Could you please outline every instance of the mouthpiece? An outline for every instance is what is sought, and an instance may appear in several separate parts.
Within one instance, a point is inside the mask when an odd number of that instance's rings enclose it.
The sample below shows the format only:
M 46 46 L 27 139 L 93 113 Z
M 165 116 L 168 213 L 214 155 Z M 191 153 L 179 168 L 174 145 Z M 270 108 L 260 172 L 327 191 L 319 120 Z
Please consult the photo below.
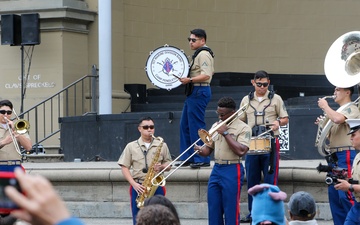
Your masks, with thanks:
M 337 97 L 334 95 L 330 96 L 326 96 L 322 98 L 325 99 L 330 98 L 335 99 Z

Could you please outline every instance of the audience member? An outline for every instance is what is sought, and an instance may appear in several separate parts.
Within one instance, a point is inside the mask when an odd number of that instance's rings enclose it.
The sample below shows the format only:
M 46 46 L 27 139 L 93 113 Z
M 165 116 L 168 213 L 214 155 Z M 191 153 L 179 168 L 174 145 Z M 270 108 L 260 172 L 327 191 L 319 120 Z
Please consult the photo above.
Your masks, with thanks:
M 180 223 L 180 220 L 176 209 L 172 202 L 169 199 L 162 195 L 155 195 L 145 200 L 144 205 L 145 206 L 157 204 L 163 205 L 169 208 Z
M 20 207 L 20 209 L 12 211 L 10 215 L 34 225 L 83 225 L 83 222 L 76 218 L 72 217 L 65 204 L 48 180 L 42 176 L 25 174 L 21 168 L 15 168 L 15 175 L 20 185 L 21 189 L 25 191 L 27 195 L 24 195 L 15 188 L 11 186 L 6 186 L 5 192 L 8 197 Z
M 317 221 L 314 219 L 316 214 L 316 204 L 314 199 L 313 196 L 308 193 L 303 191 L 299 191 L 299 192 L 294 193 L 290 198 L 288 205 L 290 217 L 289 225 L 317 225 Z
M 253 198 L 251 216 L 252 214 L 252 224 L 255 225 L 272 224 L 281 225 L 285 225 L 286 223 L 284 207 L 284 201 L 287 197 L 286 193 L 281 191 L 277 186 L 264 183 L 265 184 L 256 185 L 248 190 L 248 194 L 252 196 Z
M 176 217 L 167 206 L 162 205 L 158 204 L 153 204 L 155 205 L 149 205 L 142 208 L 138 213 L 136 218 L 137 224 L 138 225 L 180 225 L 180 223 Z

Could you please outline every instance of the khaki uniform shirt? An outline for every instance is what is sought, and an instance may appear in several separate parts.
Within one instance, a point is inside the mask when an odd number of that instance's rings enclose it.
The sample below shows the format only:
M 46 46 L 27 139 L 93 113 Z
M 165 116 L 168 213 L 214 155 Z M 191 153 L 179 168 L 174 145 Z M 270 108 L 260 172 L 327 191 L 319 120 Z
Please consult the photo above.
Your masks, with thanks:
M 144 152 L 148 151 L 146 155 L 148 170 L 151 165 L 156 152 L 160 143 L 159 139 L 154 139 L 147 150 L 145 144 L 140 136 L 140 138 L 134 141 L 127 144 L 120 157 L 118 161 L 118 165 L 124 166 L 130 169 L 132 166 L 133 172 L 132 170 L 132 175 L 133 179 L 145 180 L 146 174 L 147 173 L 143 173 L 141 169 L 146 168 L 145 157 Z M 172 161 L 171 158 L 170 152 L 166 143 L 163 143 L 158 161 L 158 162 L 162 164 L 167 163 Z
M 20 160 L 23 158 L 18 153 L 16 150 L 14 143 L 11 143 L 7 145 L 0 149 L 0 161 L 7 160 Z M 0 126 L 0 141 L 1 141 L 6 137 L 10 135 L 8 130 L 4 128 L 2 127 L 4 126 Z M 25 134 L 21 134 L 25 136 L 26 136 L 26 138 L 30 139 L 30 137 L 26 132 Z M 19 146 L 20 148 L 20 145 Z
M 341 124 L 333 124 L 330 130 L 329 135 L 330 148 L 341 147 L 352 146 L 349 135 L 347 135 L 350 130 L 349 125 L 345 122 Z M 359 110 L 357 106 L 353 104 L 352 104 L 348 107 L 347 107 L 340 112 L 338 112 L 345 116 L 347 119 L 354 119 L 359 118 L 360 114 Z M 333 149 L 330 150 L 333 151 Z M 336 150 L 335 148 L 334 151 Z
M 279 95 L 275 94 L 272 99 L 270 105 L 270 100 L 268 96 L 271 91 L 267 91 L 260 103 L 258 98 L 254 92 L 254 97 L 250 102 L 250 104 L 247 109 L 246 112 L 242 114 L 239 118 L 244 121 L 252 128 L 256 125 L 266 125 L 266 123 L 272 124 L 279 116 L 280 118 L 289 117 L 284 103 L 282 99 Z M 249 98 L 247 94 L 242 100 L 240 106 L 241 107 L 249 103 Z M 259 115 L 255 117 L 255 108 L 257 112 L 263 112 L 265 106 L 264 116 Z M 274 131 L 274 135 L 278 136 L 280 134 L 279 130 Z
M 212 146 L 208 146 L 215 150 L 214 155 L 214 159 L 217 160 L 237 160 L 241 159 L 241 157 L 235 154 L 229 147 L 225 139 L 226 138 L 219 134 L 214 138 Z M 251 138 L 251 128 L 245 123 L 239 119 L 237 118 L 228 128 L 229 135 L 231 135 L 238 142 L 248 147 L 249 147 Z M 216 122 L 213 126 L 213 127 L 217 125 L 217 123 Z
M 353 162 L 352 171 L 352 178 L 355 180 L 360 181 L 360 153 L 358 153 L 355 158 Z M 357 202 L 360 202 L 360 193 L 358 192 L 354 192 L 354 196 L 355 196 Z
M 192 77 L 192 78 L 197 76 L 201 74 L 204 74 L 209 76 L 209 79 L 201 83 L 210 83 L 213 75 L 214 73 L 214 59 L 208 51 L 204 50 L 198 54 L 194 60 L 194 63 L 192 67 L 191 66 L 190 77 Z

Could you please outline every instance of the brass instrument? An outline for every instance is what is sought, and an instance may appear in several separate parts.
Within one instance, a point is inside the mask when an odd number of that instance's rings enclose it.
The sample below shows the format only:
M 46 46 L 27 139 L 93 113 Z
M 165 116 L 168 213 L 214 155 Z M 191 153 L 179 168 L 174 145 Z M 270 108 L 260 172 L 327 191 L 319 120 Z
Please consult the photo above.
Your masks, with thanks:
M 194 151 L 194 152 L 177 167 L 173 170 L 165 177 L 164 177 L 160 183 L 156 181 L 158 176 L 162 175 L 164 171 L 174 164 L 181 156 L 191 149 L 195 144 L 201 140 L 205 143 L 201 147 L 201 148 L 205 146 L 206 145 L 211 145 L 213 142 L 213 140 L 218 134 L 217 130 L 222 126 L 225 125 L 229 125 L 232 123 L 246 111 L 249 105 L 249 103 L 242 107 L 229 117 L 226 120 L 222 121 L 208 131 L 201 129 L 198 130 L 198 134 L 200 138 L 192 144 L 170 163 L 161 171 L 155 176 L 153 177 L 152 182 L 154 184 L 159 184 L 157 185 L 165 184 L 166 180 L 175 172 L 186 162 L 192 157 L 196 154 L 197 154 L 199 150 Z
M 360 48 L 358 47 L 360 44 L 360 31 L 352 31 L 342 35 L 332 44 L 327 53 L 325 58 L 324 67 L 325 74 L 330 83 L 338 87 L 344 88 L 351 87 L 355 85 L 360 83 Z M 325 117 L 324 121 L 321 121 L 319 124 L 315 145 L 317 148 L 319 153 L 323 156 L 329 155 L 330 152 L 325 143 L 329 132 L 333 123 Z M 360 97 L 358 97 L 354 102 L 350 102 L 340 107 L 337 111 L 338 113 L 351 104 L 358 104 Z M 330 95 L 325 97 L 331 97 Z
M 17 119 L 17 120 L 14 124 L 14 128 L 15 133 L 19 134 L 23 134 L 27 133 L 30 127 L 30 125 L 28 121 L 23 119 L 19 119 L 19 118 L 14 109 L 13 108 L 13 113 L 14 113 Z M 6 121 L 7 126 L 9 131 L 9 133 L 12 139 L 12 141 L 18 154 L 21 155 L 22 155 L 19 145 L 15 137 L 12 132 L 13 131 L 11 127 L 9 125 L 8 121 Z
M 163 138 L 159 137 L 154 137 L 153 135 L 151 136 L 155 139 L 159 139 L 161 141 L 160 142 L 159 146 L 158 146 L 155 154 L 148 171 L 146 175 L 145 179 L 142 185 L 146 188 L 145 189 L 143 193 L 137 196 L 136 201 L 138 209 L 139 208 L 143 208 L 145 199 L 152 197 L 159 186 L 164 186 L 166 182 L 163 182 L 163 177 L 162 175 L 156 176 L 155 181 L 156 179 L 156 184 L 155 182 L 153 183 L 154 178 L 156 174 L 155 173 L 154 167 L 157 162 L 158 164 L 159 157 L 161 153 L 162 147 L 164 142 Z
M 320 118 L 318 122 L 318 126 L 317 135 L 315 141 L 315 148 L 316 146 L 320 155 L 325 156 L 330 154 L 329 150 L 326 144 L 326 141 L 328 133 L 329 132 L 332 125 L 333 124 L 331 120 L 329 120 L 329 119 L 325 113 Z M 321 99 L 325 99 L 330 98 L 335 99 L 336 96 L 334 95 L 330 96 L 326 96 Z
M 330 83 L 336 86 L 344 88 L 353 86 L 360 83 L 360 63 L 359 59 L 360 55 L 360 50 L 358 46 L 360 45 L 360 31 L 352 31 L 342 35 L 332 44 L 327 53 L 325 58 L 324 67 L 325 74 Z

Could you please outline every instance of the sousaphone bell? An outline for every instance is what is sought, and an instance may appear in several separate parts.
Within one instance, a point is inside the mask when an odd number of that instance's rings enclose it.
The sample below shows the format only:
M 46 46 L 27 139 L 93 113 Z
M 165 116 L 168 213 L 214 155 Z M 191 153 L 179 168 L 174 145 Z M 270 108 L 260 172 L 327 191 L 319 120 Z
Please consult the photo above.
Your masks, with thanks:
M 332 44 L 327 53 L 325 58 L 324 67 L 325 74 L 330 83 L 338 87 L 345 88 L 353 86 L 360 83 L 360 31 L 352 31 L 342 35 Z

